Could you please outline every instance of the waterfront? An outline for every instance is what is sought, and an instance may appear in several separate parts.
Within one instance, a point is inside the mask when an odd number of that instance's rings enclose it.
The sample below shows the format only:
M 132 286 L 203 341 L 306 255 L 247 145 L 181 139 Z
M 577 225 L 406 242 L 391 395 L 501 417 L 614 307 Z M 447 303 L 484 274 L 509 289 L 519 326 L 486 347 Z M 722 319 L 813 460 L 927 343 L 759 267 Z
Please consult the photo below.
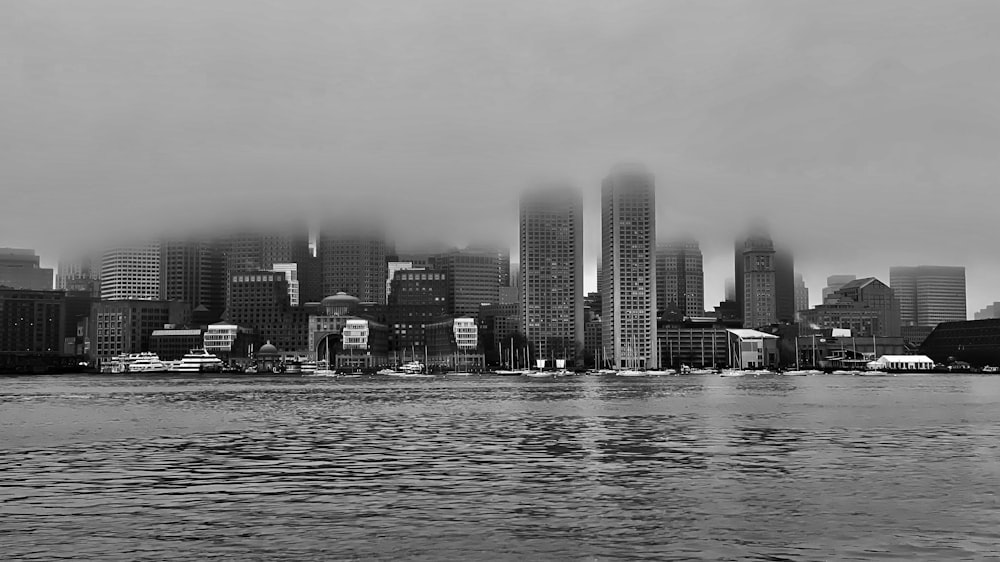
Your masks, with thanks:
M 6 558 L 167 559 L 614 559 L 985 559 L 1000 545 L 1000 511 L 995 490 L 1000 474 L 1000 376 L 929 375 L 876 378 L 824 376 L 725 379 L 717 376 L 648 378 L 582 377 L 548 380 L 499 378 L 392 380 L 290 378 L 78 376 L 0 378 L 0 438 L 4 444 L 0 477 L 0 539 Z

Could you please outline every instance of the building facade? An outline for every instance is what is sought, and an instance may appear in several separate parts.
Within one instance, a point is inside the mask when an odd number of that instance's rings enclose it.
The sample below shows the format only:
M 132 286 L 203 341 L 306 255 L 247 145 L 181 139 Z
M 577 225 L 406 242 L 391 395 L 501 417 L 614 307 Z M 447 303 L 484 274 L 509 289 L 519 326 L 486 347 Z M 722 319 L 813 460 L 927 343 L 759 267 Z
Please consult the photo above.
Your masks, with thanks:
M 191 311 L 190 304 L 174 301 L 144 300 L 105 300 L 92 303 L 89 332 L 91 340 L 90 351 L 93 358 L 99 362 L 105 362 L 118 355 L 150 351 L 150 339 L 154 330 L 160 329 L 169 324 L 186 324 L 190 321 Z
M 40 257 L 35 254 L 34 250 L 9 248 L 0 248 L 0 287 L 28 290 L 53 290 L 53 269 L 40 267 Z
M 822 291 L 823 302 L 826 302 L 827 299 L 832 296 L 835 291 L 847 283 L 853 281 L 857 278 L 856 275 L 844 274 L 837 274 L 839 275 L 827 276 L 827 286 Z
M 474 317 L 478 312 L 480 305 L 486 303 L 500 303 L 500 289 L 506 279 L 509 285 L 509 252 L 494 248 L 470 248 L 460 250 L 455 249 L 434 257 L 434 268 L 444 272 L 447 276 L 448 296 L 447 306 L 449 315 L 461 317 Z
M 225 257 L 221 243 L 207 240 L 177 240 L 167 239 L 160 242 L 159 300 L 174 300 L 189 303 L 193 310 L 202 307 L 208 311 L 208 321 L 216 321 L 224 314 L 226 285 L 225 272 Z
M 29 290 L 0 288 L 0 352 L 24 352 L 57 354 L 63 351 L 66 332 L 65 327 L 65 293 L 61 291 L 47 290 Z
M 553 187 L 524 192 L 520 202 L 520 303 L 523 317 L 521 323 L 523 334 L 534 347 L 538 358 L 552 361 L 563 359 L 572 364 L 581 359 L 584 341 L 583 308 L 583 257 L 582 192 L 570 187 Z
M 795 302 L 795 322 L 799 321 L 799 312 L 809 309 L 809 291 L 804 281 L 802 274 L 798 273 L 795 276 L 794 298 Z
M 322 271 L 322 290 L 324 295 L 332 295 L 341 292 L 356 296 L 363 302 L 386 303 L 387 266 L 385 236 L 379 231 L 371 229 L 352 230 L 334 225 L 330 225 L 320 231 L 317 248 L 317 254 L 320 259 Z
M 598 281 L 602 289 L 603 347 L 614 368 L 651 368 L 658 365 L 658 352 L 656 344 L 657 303 L 656 254 L 655 188 L 653 175 L 640 165 L 617 165 L 604 180 L 602 186 L 602 280 Z
M 777 304 L 777 275 L 774 245 L 769 236 L 761 231 L 748 237 L 739 244 L 740 249 L 737 274 L 738 296 L 744 327 L 750 329 L 778 323 Z
M 670 307 L 674 307 L 686 316 L 702 316 L 705 311 L 703 257 L 698 242 L 692 239 L 679 239 L 660 245 L 657 249 L 657 281 L 659 285 L 657 292 L 657 309 L 659 316 Z
M 967 317 L 966 302 L 966 280 L 964 267 L 934 266 L 918 266 L 914 267 L 890 267 L 890 284 L 899 302 L 901 322 L 903 326 L 926 326 L 933 327 L 942 322 L 965 321 Z
M 112 248 L 103 253 L 101 265 L 101 300 L 160 300 L 160 243 L 154 242 Z

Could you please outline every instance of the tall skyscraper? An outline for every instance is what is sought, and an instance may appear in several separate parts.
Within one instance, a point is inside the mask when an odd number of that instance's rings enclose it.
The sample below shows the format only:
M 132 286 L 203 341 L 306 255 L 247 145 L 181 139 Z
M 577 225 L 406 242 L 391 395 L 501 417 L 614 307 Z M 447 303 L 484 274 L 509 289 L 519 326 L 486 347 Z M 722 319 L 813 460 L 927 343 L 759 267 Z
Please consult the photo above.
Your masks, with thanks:
M 743 327 L 748 328 L 756 328 L 778 323 L 777 296 L 777 276 L 774 244 L 764 230 L 759 230 L 743 240 L 740 248 L 737 273 L 737 298 L 742 307 Z
M 227 236 L 224 243 L 225 261 L 225 276 L 227 287 L 227 307 L 230 299 L 229 283 L 235 273 L 245 272 L 270 271 L 276 263 L 296 263 L 300 285 L 300 294 L 304 300 L 316 301 L 322 298 L 315 289 L 320 284 L 314 279 L 318 272 L 309 244 L 309 230 L 305 224 L 294 224 L 281 227 L 266 226 L 256 230 L 236 232 Z
M 160 242 L 159 300 L 178 301 L 188 303 L 198 318 L 211 322 L 217 321 L 224 314 L 226 285 L 224 252 L 221 242 L 207 240 L 185 239 L 187 240 L 165 239 Z
M 53 269 L 40 267 L 40 259 L 33 250 L 27 249 L 0 248 L 0 286 L 16 289 L 33 290 L 53 290 Z
M 843 274 L 838 275 L 827 276 L 827 286 L 822 291 L 823 303 L 839 289 L 844 285 L 856 279 L 856 275 Z
M 641 165 L 629 164 L 615 166 L 602 183 L 602 279 L 599 283 L 602 288 L 603 351 L 611 362 L 619 368 L 649 368 L 658 366 L 656 339 L 657 306 L 655 195 L 654 176 Z
M 942 322 L 967 320 L 965 268 L 944 266 L 918 266 L 914 267 L 890 267 L 890 285 L 899 301 L 900 317 L 903 326 L 935 326 Z
M 798 316 L 801 311 L 809 309 L 809 290 L 805 284 L 804 279 L 801 273 L 795 273 L 795 287 L 794 291 L 795 303 L 795 309 L 796 321 L 798 321 Z
M 101 271 L 101 300 L 158 300 L 160 296 L 160 242 L 149 242 L 112 248 L 103 253 Z
M 657 289 L 657 306 L 658 314 L 662 314 L 670 306 L 676 306 L 684 316 L 701 316 L 705 314 L 704 299 L 704 284 L 703 257 L 698 242 L 692 239 L 680 239 L 658 246 L 657 253 L 657 268 L 656 275 L 659 285 Z
M 522 195 L 520 205 L 520 296 L 522 316 L 522 328 L 527 339 L 534 347 L 537 359 L 565 359 L 571 362 L 582 358 L 583 336 L 583 303 L 582 192 L 570 187 L 551 187 L 527 192 Z
M 359 298 L 361 302 L 386 303 L 386 283 L 387 279 L 386 240 L 384 233 L 378 228 L 361 226 L 357 228 L 329 225 L 321 230 L 318 241 L 318 256 L 321 262 L 322 272 L 322 290 L 327 295 L 333 295 L 340 291 Z

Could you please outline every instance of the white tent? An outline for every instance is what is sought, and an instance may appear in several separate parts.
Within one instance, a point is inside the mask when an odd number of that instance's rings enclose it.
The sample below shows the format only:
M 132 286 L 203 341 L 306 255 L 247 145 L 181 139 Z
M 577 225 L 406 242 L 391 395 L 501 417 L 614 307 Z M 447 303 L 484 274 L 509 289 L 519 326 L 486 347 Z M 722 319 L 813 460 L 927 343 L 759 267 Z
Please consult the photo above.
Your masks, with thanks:
M 868 368 L 875 370 L 898 371 L 928 371 L 933 369 L 934 365 L 934 361 L 928 357 L 923 355 L 883 355 L 875 361 L 868 363 Z

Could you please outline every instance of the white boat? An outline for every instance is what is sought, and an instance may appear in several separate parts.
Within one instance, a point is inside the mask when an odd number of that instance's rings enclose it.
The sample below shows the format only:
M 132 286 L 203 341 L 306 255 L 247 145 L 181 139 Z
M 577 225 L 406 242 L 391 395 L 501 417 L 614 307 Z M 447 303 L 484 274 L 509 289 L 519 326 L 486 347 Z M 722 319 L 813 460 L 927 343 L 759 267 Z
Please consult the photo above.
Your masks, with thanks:
M 446 373 L 446 375 L 451 376 L 471 376 L 472 374 L 473 373 L 466 372 L 462 371 L 464 372 L 452 372 Z
M 204 348 L 193 349 L 181 359 L 180 363 L 175 365 L 170 372 L 185 372 L 192 373 L 217 371 L 222 368 L 223 362 L 215 355 L 210 353 Z
M 547 378 L 553 376 L 553 372 L 541 371 L 527 371 L 522 374 L 525 376 L 535 378 Z
M 499 370 L 492 371 L 495 375 L 504 376 L 516 376 L 524 373 L 520 370 L 516 370 L 503 369 Z
M 794 370 L 790 370 L 779 373 L 780 375 L 785 376 L 807 376 L 821 374 L 821 371 L 813 370 L 801 370 L 798 369 Z
M 675 370 L 667 369 L 665 370 L 650 370 L 646 372 L 649 376 L 667 376 L 674 375 L 676 374 Z
M 401 374 L 403 373 L 401 373 L 392 369 L 386 368 L 387 369 L 382 369 L 376 372 L 376 375 L 391 376 Z
M 617 372 L 616 375 L 620 377 L 642 377 L 649 376 L 648 372 L 644 371 L 626 369 Z
M 838 369 L 839 370 L 835 370 L 830 374 L 837 375 L 855 375 L 860 373 L 857 371 Z
M 715 369 L 699 368 L 697 369 L 691 369 L 687 370 L 684 374 L 691 375 L 707 375 L 716 374 L 717 372 Z
M 162 373 L 167 372 L 167 366 L 160 359 L 157 354 L 148 352 L 141 353 L 129 356 L 129 360 L 125 366 L 127 372 L 132 373 Z
M 411 361 L 406 363 L 400 367 L 400 371 L 404 374 L 421 374 L 425 372 L 425 368 L 424 364 L 418 361 Z
M 720 374 L 721 377 L 742 377 L 748 374 L 746 371 L 735 369 L 724 369 Z
M 600 369 L 596 371 L 596 373 L 602 375 L 616 375 L 617 373 L 618 372 L 612 369 Z
M 994 366 L 984 366 L 981 372 L 984 374 L 995 374 L 999 372 L 1000 372 L 1000 367 Z

